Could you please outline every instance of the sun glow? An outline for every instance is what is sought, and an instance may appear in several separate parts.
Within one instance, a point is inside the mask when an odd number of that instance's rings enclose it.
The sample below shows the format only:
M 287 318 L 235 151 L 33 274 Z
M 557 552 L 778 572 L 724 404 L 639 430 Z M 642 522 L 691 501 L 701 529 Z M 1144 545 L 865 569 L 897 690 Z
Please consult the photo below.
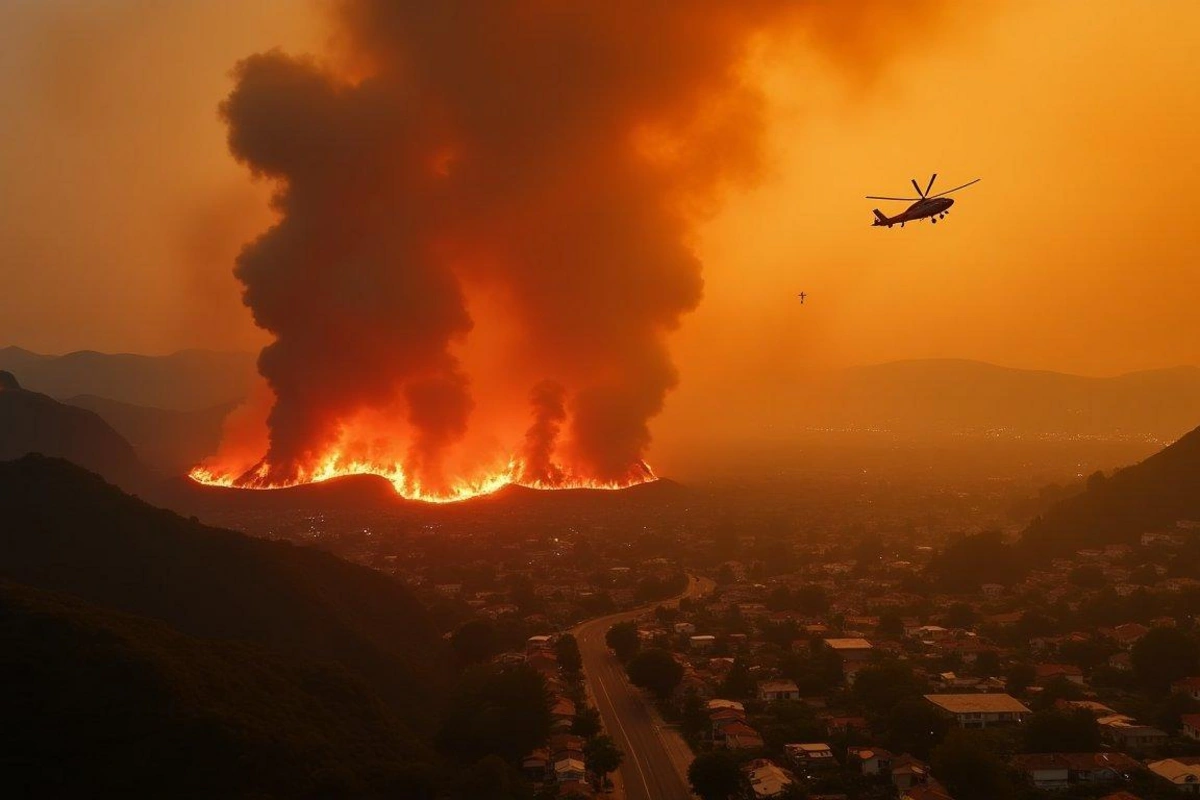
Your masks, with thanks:
M 515 457 L 497 469 L 486 471 L 475 477 L 454 480 L 444 489 L 436 490 L 425 487 L 407 475 L 401 465 L 350 460 L 335 450 L 325 455 L 310 467 L 298 470 L 293 479 L 276 482 L 268 478 L 272 471 L 269 463 L 261 462 L 247 473 L 202 464 L 189 471 L 189 479 L 205 485 L 256 490 L 271 490 L 316 483 L 353 475 L 377 475 L 389 481 L 400 496 L 406 499 L 434 503 L 451 503 L 491 494 L 510 484 L 540 490 L 588 489 L 599 490 L 618 490 L 657 480 L 656 476 L 648 465 L 642 462 L 637 465 L 638 473 L 620 481 L 601 481 L 573 476 L 563 471 L 553 480 L 522 480 L 522 463 Z

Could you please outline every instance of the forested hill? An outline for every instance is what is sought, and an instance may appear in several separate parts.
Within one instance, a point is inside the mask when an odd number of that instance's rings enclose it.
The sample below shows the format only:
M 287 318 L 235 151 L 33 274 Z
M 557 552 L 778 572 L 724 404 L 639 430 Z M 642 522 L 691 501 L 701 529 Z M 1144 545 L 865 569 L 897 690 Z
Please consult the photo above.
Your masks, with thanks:
M 0 789 L 7 797 L 423 797 L 434 757 L 403 730 L 366 686 L 339 669 L 276 654 L 253 644 L 195 639 L 159 622 L 89 606 L 73 598 L 0 581 L 0 729 Z
M 88 603 L 160 620 L 191 637 L 242 640 L 288 656 L 341 665 L 375 692 L 399 720 L 429 736 L 429 719 L 437 717 L 453 677 L 445 645 L 419 603 L 406 589 L 388 577 L 316 550 L 252 538 L 233 532 L 208 527 L 144 503 L 69 462 L 38 456 L 0 463 L 0 578 L 50 591 L 73 594 Z
M 1083 493 L 1060 501 L 1029 525 L 1022 538 L 1024 547 L 1037 552 L 1053 553 L 1113 543 L 1134 542 L 1142 533 L 1173 527 L 1179 520 L 1200 520 L 1200 427 L 1158 453 L 1137 464 L 1118 471 L 1109 477 L 1094 476 Z

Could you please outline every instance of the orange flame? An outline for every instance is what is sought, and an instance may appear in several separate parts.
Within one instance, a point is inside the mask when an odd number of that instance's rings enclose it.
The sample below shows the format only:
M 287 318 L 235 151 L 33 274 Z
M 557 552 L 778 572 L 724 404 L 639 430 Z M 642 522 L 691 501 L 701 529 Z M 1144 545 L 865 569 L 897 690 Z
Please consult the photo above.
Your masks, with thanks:
M 657 480 L 657 476 L 645 462 L 640 462 L 638 466 L 642 473 L 621 481 L 606 482 L 574 476 L 562 470 L 557 471 L 561 477 L 552 482 L 520 480 L 523 471 L 521 462 L 513 457 L 500 468 L 484 472 L 476 477 L 458 479 L 443 491 L 428 490 L 408 476 L 398 463 L 378 463 L 348 459 L 337 449 L 327 453 L 310 466 L 299 470 L 295 479 L 287 482 L 268 482 L 267 477 L 271 471 L 269 463 L 260 462 L 250 474 L 203 465 L 193 468 L 187 476 L 195 482 L 206 485 L 257 490 L 270 490 L 326 481 L 335 478 L 354 475 L 377 475 L 390 481 L 399 495 L 407 499 L 433 503 L 451 503 L 491 494 L 508 485 L 517 485 L 540 490 L 583 489 L 618 490 Z

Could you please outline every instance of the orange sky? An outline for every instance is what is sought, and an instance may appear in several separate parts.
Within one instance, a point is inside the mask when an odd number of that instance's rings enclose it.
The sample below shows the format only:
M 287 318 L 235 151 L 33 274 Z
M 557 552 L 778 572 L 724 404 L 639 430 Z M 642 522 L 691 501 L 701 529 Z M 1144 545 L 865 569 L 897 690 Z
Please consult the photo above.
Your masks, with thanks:
M 1192 219 L 1200 137 L 1200 3 L 1166 0 L 1147 6 L 1114 0 L 1088 3 L 1031 2 L 954 12 L 871 80 L 851 78 L 801 47 L 775 48 L 751 68 L 768 85 L 772 111 L 767 173 L 759 187 L 726 198 L 721 214 L 700 232 L 706 298 L 676 337 L 674 349 L 683 380 L 660 425 L 692 420 L 734 383 L 743 397 L 804 391 L 803 373 L 818 367 L 925 357 L 975 358 L 1013 366 L 1102 374 L 1200 361 L 1200 316 L 1195 311 L 1200 230 Z M 228 155 L 216 106 L 232 85 L 228 72 L 238 58 L 276 45 L 295 52 L 319 50 L 327 37 L 319 16 L 298 0 L 218 0 L 173 4 L 114 0 L 101 6 L 63 0 L 18 0 L 0 7 L 0 111 L 6 124 L 0 158 L 0 342 L 52 353 L 80 348 L 163 353 L 183 347 L 254 348 L 263 342 L 239 303 L 230 263 L 240 244 L 266 225 L 265 194 Z M 910 177 L 926 178 L 936 170 L 943 189 L 981 175 L 942 225 L 873 230 L 867 194 L 904 194 Z M 811 296 L 802 309 L 794 297 L 800 289 Z

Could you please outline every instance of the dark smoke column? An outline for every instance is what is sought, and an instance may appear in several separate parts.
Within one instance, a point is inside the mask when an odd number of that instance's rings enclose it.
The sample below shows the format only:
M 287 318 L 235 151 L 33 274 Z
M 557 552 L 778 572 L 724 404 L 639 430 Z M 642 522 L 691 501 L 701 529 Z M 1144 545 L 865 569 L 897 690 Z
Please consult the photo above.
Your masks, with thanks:
M 763 99 L 740 73 L 756 35 L 793 17 L 870 17 L 874 10 L 832 11 L 834 4 L 744 0 L 613 2 L 343 0 L 338 5 L 339 39 L 351 50 L 352 81 L 309 61 L 272 52 L 247 59 L 238 66 L 236 88 L 223 106 L 232 152 L 252 170 L 277 182 L 280 222 L 244 250 L 236 270 L 257 323 L 276 335 L 259 362 L 278 399 L 270 419 L 269 480 L 287 480 L 343 439 L 344 421 L 363 411 L 396 415 L 406 425 L 405 471 L 424 487 L 441 487 L 445 452 L 468 433 L 470 386 L 450 348 L 472 330 L 462 285 L 502 291 L 520 332 L 522 374 L 513 376 L 515 397 L 534 393 L 533 419 L 524 444 L 514 435 L 526 479 L 553 482 L 565 475 L 607 481 L 642 479 L 649 424 L 678 380 L 665 341 L 702 296 L 701 265 L 692 250 L 693 229 L 712 212 L 726 187 L 755 179 L 763 124 Z M 839 18 L 830 29 L 853 30 Z

